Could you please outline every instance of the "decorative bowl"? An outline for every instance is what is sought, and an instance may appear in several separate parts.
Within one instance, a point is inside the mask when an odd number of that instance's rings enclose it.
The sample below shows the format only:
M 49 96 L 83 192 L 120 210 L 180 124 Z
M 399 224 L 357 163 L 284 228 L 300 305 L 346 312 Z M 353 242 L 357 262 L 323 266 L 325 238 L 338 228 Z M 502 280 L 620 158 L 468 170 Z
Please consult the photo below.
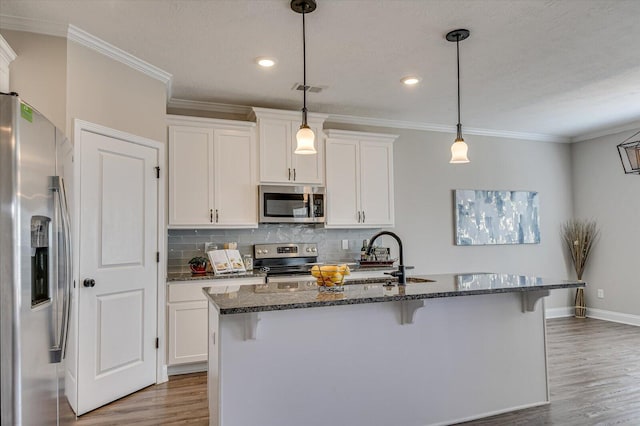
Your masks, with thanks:
M 332 264 L 326 265 L 314 265 L 311 270 L 311 274 L 316 278 L 319 291 L 322 292 L 339 292 L 344 291 L 344 277 L 350 274 L 349 267 L 345 264 L 340 265 Z

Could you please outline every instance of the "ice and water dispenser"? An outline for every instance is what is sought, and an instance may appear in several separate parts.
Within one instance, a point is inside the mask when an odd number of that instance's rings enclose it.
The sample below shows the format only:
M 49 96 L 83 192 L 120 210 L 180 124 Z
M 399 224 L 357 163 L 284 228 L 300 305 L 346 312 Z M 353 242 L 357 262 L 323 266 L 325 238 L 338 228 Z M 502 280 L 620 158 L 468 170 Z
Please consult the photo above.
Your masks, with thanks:
M 45 216 L 33 216 L 31 219 L 31 306 L 34 307 L 43 303 L 47 302 L 51 299 L 49 282 L 50 272 L 50 265 L 49 261 L 50 249 L 50 233 L 51 219 Z

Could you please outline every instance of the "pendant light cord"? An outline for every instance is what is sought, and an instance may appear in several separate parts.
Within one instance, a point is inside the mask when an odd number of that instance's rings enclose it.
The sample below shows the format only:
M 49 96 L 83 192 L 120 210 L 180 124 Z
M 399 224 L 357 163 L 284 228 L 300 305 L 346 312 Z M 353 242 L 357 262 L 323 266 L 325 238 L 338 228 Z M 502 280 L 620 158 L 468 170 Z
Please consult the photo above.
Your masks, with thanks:
M 461 104 L 460 97 L 460 65 L 459 44 L 460 36 L 458 33 L 456 36 L 457 60 L 457 82 L 458 96 L 457 103 L 458 101 L 457 108 L 458 112 L 457 135 L 457 139 L 462 139 L 461 125 L 460 114 L 460 102 Z
M 306 41 L 305 18 L 305 11 L 306 5 L 303 5 L 302 10 L 303 39 L 303 98 L 302 121 L 302 125 L 307 127 L 307 119 L 306 96 L 307 92 L 306 77 Z

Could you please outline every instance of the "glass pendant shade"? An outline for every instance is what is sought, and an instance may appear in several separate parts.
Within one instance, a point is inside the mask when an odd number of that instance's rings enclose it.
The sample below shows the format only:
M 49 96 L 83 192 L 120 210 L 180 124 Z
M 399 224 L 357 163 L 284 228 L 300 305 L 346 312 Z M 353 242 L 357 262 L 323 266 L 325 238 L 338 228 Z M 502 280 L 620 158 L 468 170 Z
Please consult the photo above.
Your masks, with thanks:
M 294 154 L 306 155 L 317 154 L 314 144 L 315 136 L 313 131 L 308 126 L 302 125 L 296 134 L 297 145 Z
M 451 152 L 452 156 L 450 162 L 450 163 L 454 164 L 458 164 L 469 163 L 470 161 L 467 156 L 468 148 L 467 144 L 465 143 L 463 139 L 459 138 L 452 144 L 451 148 Z

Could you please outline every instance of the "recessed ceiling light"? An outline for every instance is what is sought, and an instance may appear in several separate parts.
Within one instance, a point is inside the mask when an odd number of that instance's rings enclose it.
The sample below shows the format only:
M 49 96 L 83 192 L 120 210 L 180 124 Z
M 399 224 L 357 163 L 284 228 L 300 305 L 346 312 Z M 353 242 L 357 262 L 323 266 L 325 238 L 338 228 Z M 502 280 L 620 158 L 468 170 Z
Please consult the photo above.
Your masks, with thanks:
M 273 67 L 276 63 L 275 59 L 270 58 L 266 57 L 259 57 L 254 61 L 260 66 L 264 68 L 268 68 Z
M 401 82 L 404 84 L 410 86 L 418 84 L 421 80 L 419 77 L 412 76 L 408 76 L 403 78 L 402 77 Z

